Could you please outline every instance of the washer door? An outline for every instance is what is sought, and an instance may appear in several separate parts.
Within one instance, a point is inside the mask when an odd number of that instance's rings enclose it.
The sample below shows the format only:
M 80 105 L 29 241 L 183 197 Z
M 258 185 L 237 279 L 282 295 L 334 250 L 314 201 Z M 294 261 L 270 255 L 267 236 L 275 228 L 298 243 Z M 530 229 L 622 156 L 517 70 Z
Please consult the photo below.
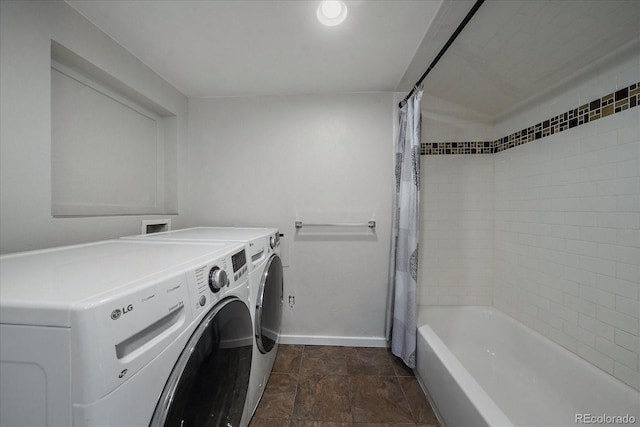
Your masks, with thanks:
M 242 416 L 248 389 L 252 355 L 252 325 L 250 313 L 245 303 L 235 297 L 223 301 L 210 310 L 194 332 L 178 360 L 166 384 L 151 421 L 150 426 L 178 426 L 182 427 L 221 426 L 235 427 L 239 425 Z
M 282 316 L 283 294 L 283 275 L 282 264 L 280 256 L 273 254 L 267 263 L 262 278 L 258 292 L 256 305 L 255 328 L 257 345 L 261 353 L 265 354 L 272 350 L 276 343 L 280 333 Z

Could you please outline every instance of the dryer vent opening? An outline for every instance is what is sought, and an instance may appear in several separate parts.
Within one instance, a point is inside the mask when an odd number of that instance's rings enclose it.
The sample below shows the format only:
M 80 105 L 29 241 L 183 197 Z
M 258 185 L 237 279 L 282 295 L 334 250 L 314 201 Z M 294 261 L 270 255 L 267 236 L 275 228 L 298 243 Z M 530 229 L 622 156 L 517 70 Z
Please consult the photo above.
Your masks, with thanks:
M 155 233 L 171 231 L 171 219 L 161 219 L 159 220 L 143 220 L 142 225 L 141 234 L 151 234 Z

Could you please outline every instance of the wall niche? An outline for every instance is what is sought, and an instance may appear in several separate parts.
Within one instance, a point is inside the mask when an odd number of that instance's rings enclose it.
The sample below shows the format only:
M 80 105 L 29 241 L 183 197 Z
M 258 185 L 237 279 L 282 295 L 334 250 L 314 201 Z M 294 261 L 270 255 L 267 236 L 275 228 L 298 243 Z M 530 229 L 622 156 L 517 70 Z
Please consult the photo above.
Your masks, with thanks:
M 52 195 L 51 212 L 54 217 L 161 214 L 177 214 L 177 126 L 176 115 L 53 40 L 51 46 L 51 173 Z

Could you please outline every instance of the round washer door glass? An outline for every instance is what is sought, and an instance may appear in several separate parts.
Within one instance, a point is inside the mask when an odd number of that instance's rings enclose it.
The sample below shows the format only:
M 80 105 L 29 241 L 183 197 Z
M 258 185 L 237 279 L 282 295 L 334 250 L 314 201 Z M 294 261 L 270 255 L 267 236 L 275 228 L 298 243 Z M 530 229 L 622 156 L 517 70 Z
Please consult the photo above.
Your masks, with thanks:
M 280 333 L 282 314 L 283 292 L 283 275 L 282 264 L 280 256 L 273 254 L 267 263 L 258 291 L 256 313 L 256 326 L 255 324 L 257 346 L 262 353 L 267 353 L 272 350 L 276 343 Z
M 165 387 L 150 424 L 152 426 L 179 426 L 184 427 L 225 426 L 234 427 L 240 424 L 248 388 L 252 354 L 252 325 L 250 313 L 245 303 L 236 298 L 231 298 L 213 307 L 195 330 L 174 368 Z

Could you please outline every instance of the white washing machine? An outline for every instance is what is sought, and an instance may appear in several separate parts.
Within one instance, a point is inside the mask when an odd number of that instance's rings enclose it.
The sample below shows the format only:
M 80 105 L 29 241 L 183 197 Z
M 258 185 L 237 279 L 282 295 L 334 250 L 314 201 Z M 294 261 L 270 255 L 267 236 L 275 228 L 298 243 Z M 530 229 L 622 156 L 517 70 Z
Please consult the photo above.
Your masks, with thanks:
M 253 327 L 249 307 L 248 264 L 244 245 L 231 243 L 209 244 L 154 243 L 113 240 L 9 255 L 0 258 L 0 426 L 58 426 L 90 427 L 101 426 L 229 426 L 246 425 L 242 418 L 246 406 L 253 349 Z
M 283 273 L 280 255 L 280 235 L 278 230 L 274 228 L 197 227 L 196 227 L 165 232 L 126 237 L 122 239 L 153 241 L 208 242 L 214 243 L 225 242 L 239 242 L 245 245 L 249 259 L 250 302 L 252 306 L 252 317 L 255 332 L 254 351 L 249 391 L 247 420 L 251 418 L 259 403 L 273 367 L 278 348 L 278 344 L 281 327 L 283 298 Z

